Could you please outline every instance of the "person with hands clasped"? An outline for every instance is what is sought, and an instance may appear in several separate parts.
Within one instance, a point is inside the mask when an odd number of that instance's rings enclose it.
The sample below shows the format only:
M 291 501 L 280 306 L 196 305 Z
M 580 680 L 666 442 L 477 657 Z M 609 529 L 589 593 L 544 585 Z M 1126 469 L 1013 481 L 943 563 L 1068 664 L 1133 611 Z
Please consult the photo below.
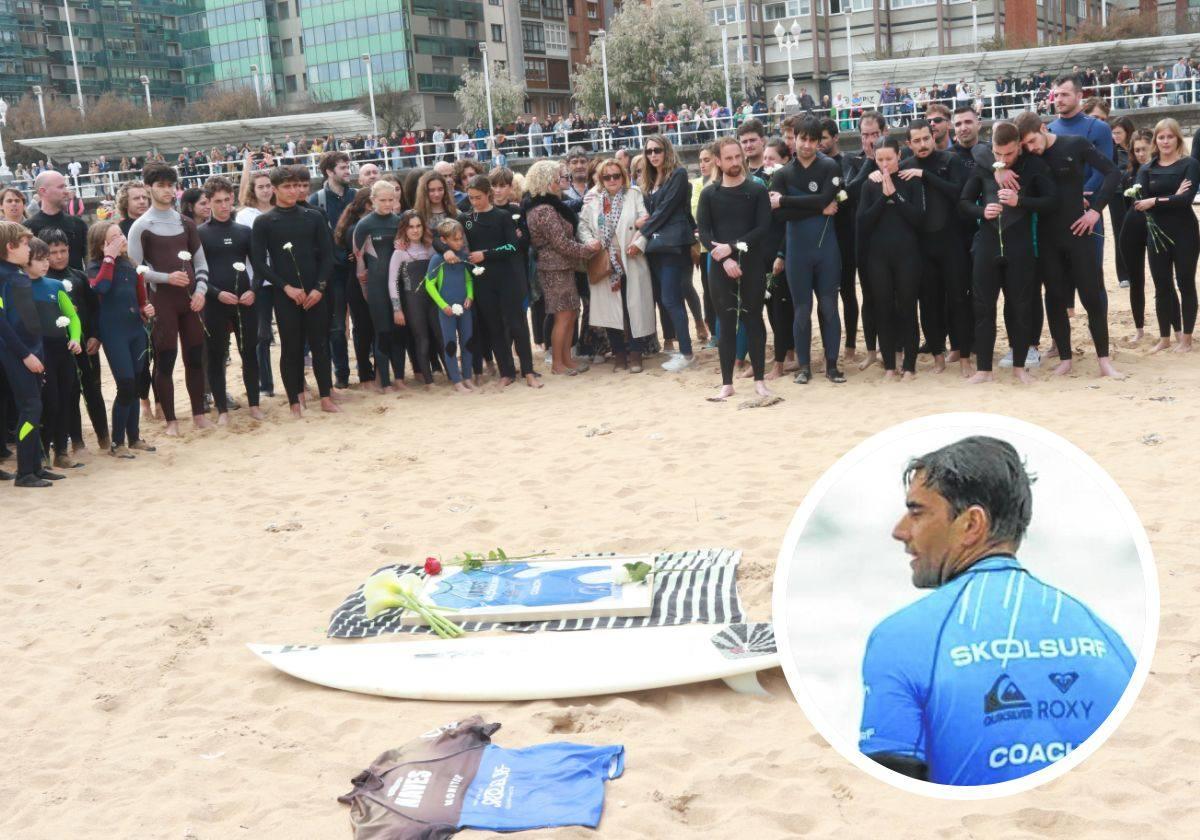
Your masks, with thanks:
M 437 232 L 448 252 L 452 252 L 459 258 L 454 262 L 445 261 L 443 254 L 435 253 L 430 260 L 425 280 L 425 289 L 438 308 L 443 345 L 442 350 L 446 370 L 457 391 L 468 394 L 476 388 L 469 378 L 472 367 L 472 355 L 474 347 L 472 310 L 474 294 L 472 274 L 468 270 L 470 264 L 465 247 L 465 236 L 461 223 L 448 218 L 439 225 Z M 458 357 L 461 348 L 462 366 L 460 370 Z

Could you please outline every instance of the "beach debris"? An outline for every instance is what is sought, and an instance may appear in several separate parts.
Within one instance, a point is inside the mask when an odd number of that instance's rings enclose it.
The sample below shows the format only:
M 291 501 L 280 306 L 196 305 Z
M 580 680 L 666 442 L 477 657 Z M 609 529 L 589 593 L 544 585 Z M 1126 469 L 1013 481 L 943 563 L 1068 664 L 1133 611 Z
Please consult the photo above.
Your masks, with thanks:
M 1172 403 L 1175 401 L 1175 397 L 1164 395 L 1160 395 L 1158 396 L 1154 396 L 1147 398 L 1151 401 L 1166 403 Z
M 760 396 L 740 402 L 737 406 L 738 410 L 764 407 L 768 407 L 782 402 L 784 398 L 777 395 Z
M 1158 433 L 1150 433 L 1145 435 L 1141 438 L 1141 442 L 1145 445 L 1152 446 L 1158 445 L 1164 442 L 1164 438 Z
M 591 427 L 586 431 L 585 436 L 589 438 L 597 436 L 602 436 L 611 434 L 611 431 L 606 424 L 602 424 L 597 427 Z
M 283 524 L 271 523 L 266 526 L 265 530 L 271 533 L 288 532 L 301 530 L 303 526 L 300 522 L 294 521 L 290 521 Z

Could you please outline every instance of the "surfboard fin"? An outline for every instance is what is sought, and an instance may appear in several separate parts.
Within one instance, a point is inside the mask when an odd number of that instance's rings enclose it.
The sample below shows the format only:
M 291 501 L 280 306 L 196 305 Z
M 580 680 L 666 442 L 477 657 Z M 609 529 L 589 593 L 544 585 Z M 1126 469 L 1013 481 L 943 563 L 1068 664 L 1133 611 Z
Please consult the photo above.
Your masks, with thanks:
M 728 687 L 741 694 L 760 695 L 760 696 L 769 694 L 761 685 L 758 681 L 756 672 L 750 672 L 723 678 L 723 680 Z

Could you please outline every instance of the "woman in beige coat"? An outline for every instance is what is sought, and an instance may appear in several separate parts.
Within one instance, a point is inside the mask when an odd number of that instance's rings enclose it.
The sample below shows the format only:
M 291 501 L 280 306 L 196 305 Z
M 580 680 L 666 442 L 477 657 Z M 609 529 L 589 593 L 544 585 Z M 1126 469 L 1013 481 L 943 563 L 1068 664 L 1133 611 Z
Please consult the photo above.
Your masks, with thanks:
M 635 221 L 646 211 L 640 190 L 632 186 L 626 171 L 616 159 L 606 159 L 596 168 L 597 188 L 589 193 L 581 213 L 579 236 L 582 243 L 599 242 L 608 256 L 608 276 L 604 277 L 590 271 L 590 325 L 606 328 L 613 352 L 614 370 L 627 369 L 634 373 L 642 371 L 641 357 L 646 337 L 654 335 L 656 330 L 651 275 L 644 252 L 646 241 L 636 228 Z

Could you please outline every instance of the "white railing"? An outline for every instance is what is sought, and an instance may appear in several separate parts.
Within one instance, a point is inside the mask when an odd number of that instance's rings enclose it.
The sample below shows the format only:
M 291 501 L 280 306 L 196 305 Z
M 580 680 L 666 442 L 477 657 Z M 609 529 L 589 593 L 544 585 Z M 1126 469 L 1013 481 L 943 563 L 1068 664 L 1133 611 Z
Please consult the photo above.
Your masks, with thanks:
M 346 150 L 354 168 L 373 162 L 385 169 L 409 169 L 469 155 L 486 164 L 503 165 L 513 161 L 561 156 L 578 146 L 592 153 L 610 153 L 622 148 L 637 153 L 651 134 L 666 134 L 677 146 L 699 146 L 734 130 L 740 121 L 733 117 L 707 117 L 702 121 L 609 126 L 506 136 L 498 146 L 495 136 L 437 143 L 427 142 L 412 147 L 390 146 Z M 842 131 L 856 130 L 858 117 L 867 109 L 881 113 L 893 129 L 921 116 L 927 106 L 937 101 L 952 110 L 964 101 L 972 104 L 984 119 L 1003 119 L 1025 110 L 1053 114 L 1052 94 L 1047 90 L 999 93 L 994 90 L 965 99 L 946 98 L 887 103 L 864 101 L 861 105 L 819 106 L 811 110 L 816 116 L 834 116 Z M 1200 79 L 1188 78 L 1086 87 L 1085 94 L 1105 98 L 1116 112 L 1175 105 L 1200 104 Z M 140 171 L 112 171 L 100 173 L 83 173 L 70 179 L 83 199 L 113 198 L 122 183 L 140 177 Z M 180 174 L 184 186 L 200 186 L 211 174 L 225 175 L 238 184 L 244 163 L 240 159 L 199 164 L 195 175 Z M 753 115 L 762 122 L 769 134 L 779 134 L 781 121 L 797 110 L 794 106 L 786 110 Z M 275 159 L 305 165 L 316 178 L 320 152 L 290 157 L 280 155 Z M 31 182 L 14 180 L 11 185 L 30 192 Z

